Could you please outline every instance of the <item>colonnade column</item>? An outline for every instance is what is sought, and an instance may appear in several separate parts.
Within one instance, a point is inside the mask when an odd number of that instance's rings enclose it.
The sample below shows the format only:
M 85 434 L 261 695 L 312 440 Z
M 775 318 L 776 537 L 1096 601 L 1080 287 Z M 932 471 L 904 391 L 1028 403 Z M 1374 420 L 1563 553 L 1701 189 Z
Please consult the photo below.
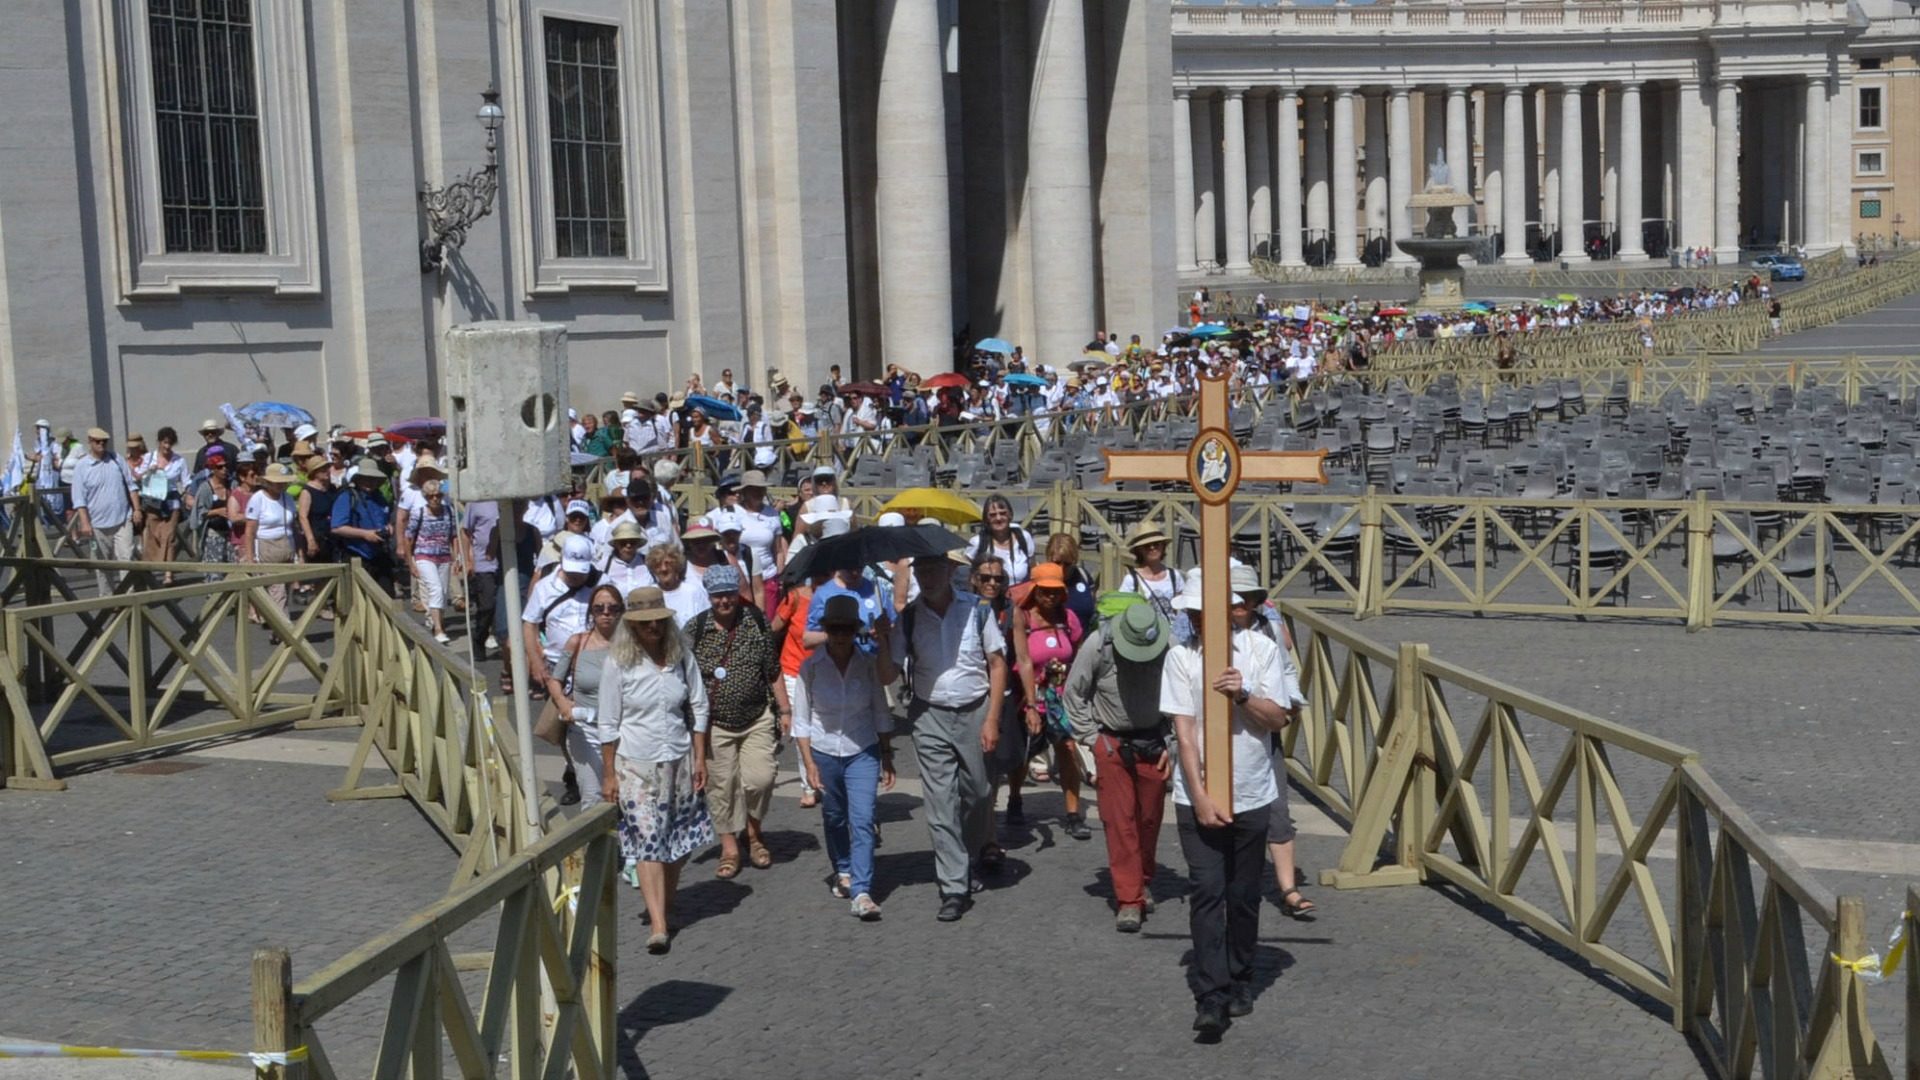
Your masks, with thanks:
M 1385 239 L 1390 236 L 1390 216 L 1388 206 L 1390 183 L 1385 93 L 1379 90 L 1364 91 L 1365 107 L 1365 136 L 1364 151 L 1365 183 L 1363 199 L 1365 210 L 1364 233 L 1369 246 L 1376 238 Z M 1390 238 L 1387 245 L 1391 249 Z
M 1249 160 L 1248 181 L 1250 206 L 1248 232 L 1252 252 L 1268 259 L 1274 257 L 1271 247 L 1273 194 L 1271 182 L 1271 124 L 1266 93 L 1261 90 L 1247 99 L 1247 152 Z
M 1722 73 L 1716 86 L 1714 116 L 1715 134 L 1714 246 L 1716 262 L 1723 264 L 1738 263 L 1740 254 L 1739 95 L 1739 80 Z
M 1532 103 L 1528 87 L 1509 85 L 1504 90 L 1502 103 L 1504 136 L 1501 149 L 1503 198 L 1502 241 L 1501 262 L 1509 264 L 1525 264 L 1532 261 L 1526 243 L 1526 227 L 1533 162 L 1526 146 L 1527 112 Z
M 1049 0 L 1034 43 L 1036 72 L 1028 140 L 1028 161 L 1039 167 L 1029 169 L 1028 189 L 1034 281 L 1044 283 L 1050 316 L 1040 321 L 1038 343 L 1042 358 L 1075 357 L 1088 336 L 1101 325 L 1096 299 L 1094 221 L 1091 173 L 1084 6 L 1080 0 Z
M 1620 241 L 1617 259 L 1645 259 L 1643 219 L 1642 102 L 1640 85 L 1627 82 L 1620 87 L 1618 97 L 1618 213 Z
M 1174 96 L 1173 118 L 1175 229 L 1175 250 L 1178 270 L 1183 272 L 1195 270 L 1195 199 L 1191 92 L 1185 89 L 1177 89 Z
M 1304 265 L 1302 233 L 1302 193 L 1298 99 L 1293 89 L 1282 89 L 1276 99 L 1278 152 L 1278 205 L 1279 261 L 1282 266 L 1296 267 Z
M 1333 266 L 1359 266 L 1357 251 L 1357 212 L 1354 90 L 1343 86 L 1334 92 L 1332 124 L 1333 155 L 1331 160 L 1333 197 Z
M 1221 194 L 1225 217 L 1225 267 L 1230 271 L 1245 271 L 1249 269 L 1247 168 L 1245 138 L 1244 87 L 1229 87 L 1224 91 L 1221 121 L 1223 141 L 1223 172 Z
M 1392 241 L 1410 238 L 1414 234 L 1409 203 L 1412 196 L 1415 164 L 1412 147 L 1411 114 L 1411 91 L 1404 87 L 1394 87 L 1390 92 L 1388 104 L 1389 180 L 1388 204 L 1390 240 L 1388 262 L 1395 265 L 1410 265 L 1417 261 L 1413 256 L 1401 251 Z
M 875 130 L 876 162 L 875 192 L 880 286 L 881 329 L 886 357 L 912 370 L 933 371 L 950 367 L 953 318 L 953 280 L 942 32 L 938 6 L 919 0 L 879 0 L 875 12 L 881 54 Z
M 1194 216 L 1195 244 L 1195 259 L 1197 264 L 1210 265 L 1217 263 L 1217 211 L 1212 151 L 1215 143 L 1210 100 L 1207 95 L 1195 95 L 1193 102 L 1192 121 L 1193 135 L 1192 146 L 1196 201 Z
M 1446 90 L 1446 149 L 1451 183 L 1456 190 L 1471 195 L 1473 190 L 1472 153 L 1468 120 L 1468 91 L 1466 87 L 1449 85 Z M 1453 210 L 1457 236 L 1469 235 L 1470 223 L 1469 207 L 1461 206 Z
M 1484 91 L 1482 102 L 1483 131 L 1480 217 L 1484 232 L 1491 236 L 1501 231 L 1505 220 L 1506 175 L 1504 166 L 1505 124 L 1505 111 L 1499 88 L 1490 88 Z
M 1556 247 L 1559 243 L 1563 148 L 1562 105 L 1565 91 L 1560 87 L 1550 85 L 1544 88 L 1537 132 L 1542 151 L 1542 179 L 1539 204 L 1542 235 L 1554 234 Z
M 1570 263 L 1584 263 L 1590 261 L 1584 246 L 1584 177 L 1583 114 L 1584 84 L 1572 83 L 1562 89 L 1560 121 L 1560 243 L 1559 260 Z
M 1803 228 L 1800 242 L 1810 250 L 1825 247 L 1829 242 L 1827 225 L 1829 192 L 1827 181 L 1830 165 L 1828 158 L 1828 107 L 1825 76 L 1808 77 L 1804 89 L 1804 113 L 1801 191 Z
M 1304 200 L 1307 232 L 1317 240 L 1326 240 L 1330 229 L 1327 130 L 1328 101 L 1325 91 L 1305 92 L 1305 125 L 1304 146 L 1306 191 Z

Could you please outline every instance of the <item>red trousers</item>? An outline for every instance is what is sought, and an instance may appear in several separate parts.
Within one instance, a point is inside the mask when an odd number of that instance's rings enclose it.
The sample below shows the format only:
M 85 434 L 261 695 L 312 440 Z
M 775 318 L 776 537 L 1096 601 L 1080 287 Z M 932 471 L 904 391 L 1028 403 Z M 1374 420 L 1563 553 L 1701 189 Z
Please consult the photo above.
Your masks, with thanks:
M 1155 872 L 1158 835 L 1161 827 L 1168 784 L 1152 761 L 1138 760 L 1129 768 L 1118 754 L 1118 741 L 1102 733 L 1094 744 L 1099 811 L 1107 847 L 1115 900 L 1120 906 L 1141 905 Z

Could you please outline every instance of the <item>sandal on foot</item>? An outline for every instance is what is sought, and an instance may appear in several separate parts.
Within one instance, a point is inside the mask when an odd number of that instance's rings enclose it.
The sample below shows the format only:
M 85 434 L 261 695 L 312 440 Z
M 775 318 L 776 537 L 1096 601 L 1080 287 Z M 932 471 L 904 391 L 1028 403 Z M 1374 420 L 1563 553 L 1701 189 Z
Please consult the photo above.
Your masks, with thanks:
M 737 855 L 723 855 L 715 871 L 715 877 L 724 880 L 730 880 L 738 876 L 742 867 Z
M 850 875 L 831 874 L 825 879 L 830 891 L 837 899 L 851 899 L 851 882 Z
M 1005 850 L 998 843 L 989 843 L 980 853 L 979 861 L 981 870 L 988 872 L 997 872 L 1003 868 L 1005 857 Z
M 649 954 L 656 955 L 662 955 L 668 953 L 670 949 L 670 937 L 665 933 L 654 933 L 647 940 L 646 947 Z
M 757 869 L 769 869 L 774 861 L 770 850 L 763 841 L 756 840 L 749 843 L 749 862 Z
M 1281 906 L 1285 914 L 1297 919 L 1309 916 L 1316 910 L 1316 905 L 1310 900 L 1303 897 L 1297 887 L 1286 891 L 1281 898 Z

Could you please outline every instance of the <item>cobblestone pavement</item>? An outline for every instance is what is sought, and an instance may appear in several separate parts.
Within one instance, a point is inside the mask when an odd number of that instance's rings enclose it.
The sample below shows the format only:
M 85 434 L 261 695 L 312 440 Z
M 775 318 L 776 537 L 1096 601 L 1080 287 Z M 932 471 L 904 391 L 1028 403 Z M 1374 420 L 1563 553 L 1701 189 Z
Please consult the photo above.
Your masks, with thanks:
M 184 1049 L 249 1049 L 250 951 L 265 944 L 288 947 L 297 977 L 314 971 L 444 893 L 455 866 L 452 851 L 405 800 L 328 804 L 323 794 L 341 780 L 340 769 L 185 757 L 157 763 L 186 771 L 158 774 L 117 769 L 73 777 L 66 793 L 0 792 L 0 834 L 8 838 L 0 868 L 7 946 L 0 950 L 0 1032 L 37 1040 Z M 351 1018 L 362 1024 L 378 1024 L 368 998 Z M 102 1078 L 118 1066 L 100 1063 Z
M 1920 329 L 1920 293 L 1913 293 L 1896 299 L 1876 309 L 1829 325 L 1775 339 L 1763 345 L 1761 352 L 1794 355 L 1844 355 L 1856 352 L 1869 357 L 1876 355 L 1915 355 L 1920 348 L 1916 346 L 1916 329 Z M 1791 304 L 1791 295 L 1787 294 L 1782 303 Z
M 1159 845 L 1158 911 L 1138 938 L 1115 934 L 1106 900 L 1102 841 L 1076 842 L 1052 827 L 1058 796 L 1028 797 L 1032 827 L 1010 851 L 1007 869 L 960 924 L 938 924 L 926 833 L 911 797 L 884 797 L 885 845 L 878 859 L 878 894 L 887 911 L 880 925 L 859 924 L 825 890 L 817 820 L 782 798 L 769 825 L 780 862 L 730 883 L 712 879 L 712 858 L 690 867 L 681 898 L 689 921 L 666 957 L 645 956 L 637 893 L 623 896 L 621 986 L 635 996 L 620 1016 L 632 1074 L 664 1078 L 718 1075 L 968 1075 L 1253 1076 L 1287 1072 L 1330 1077 L 1421 1076 L 1536 1077 L 1698 1076 L 1702 1067 L 1668 1022 L 1618 986 L 1581 974 L 1501 921 L 1438 890 L 1409 888 L 1340 893 L 1310 889 L 1323 914 L 1311 922 L 1287 920 L 1270 899 L 1262 914 L 1256 1009 L 1215 1046 L 1195 1045 L 1181 964 L 1188 947 L 1180 854 L 1170 820 Z M 1330 838 L 1302 837 L 1300 854 L 1308 867 L 1326 866 L 1338 849 Z

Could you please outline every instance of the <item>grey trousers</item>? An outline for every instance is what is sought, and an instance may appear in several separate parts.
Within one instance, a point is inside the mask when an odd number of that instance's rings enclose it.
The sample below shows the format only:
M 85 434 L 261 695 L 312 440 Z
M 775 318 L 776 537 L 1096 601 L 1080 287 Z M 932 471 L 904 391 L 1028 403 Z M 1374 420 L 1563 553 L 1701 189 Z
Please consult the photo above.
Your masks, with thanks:
M 984 699 L 971 710 L 956 711 L 916 701 L 908 708 L 924 797 L 924 811 L 930 831 L 939 891 L 944 896 L 965 896 L 970 893 L 972 859 L 992 838 L 993 808 L 990 776 L 980 743 L 980 729 L 987 709 Z

